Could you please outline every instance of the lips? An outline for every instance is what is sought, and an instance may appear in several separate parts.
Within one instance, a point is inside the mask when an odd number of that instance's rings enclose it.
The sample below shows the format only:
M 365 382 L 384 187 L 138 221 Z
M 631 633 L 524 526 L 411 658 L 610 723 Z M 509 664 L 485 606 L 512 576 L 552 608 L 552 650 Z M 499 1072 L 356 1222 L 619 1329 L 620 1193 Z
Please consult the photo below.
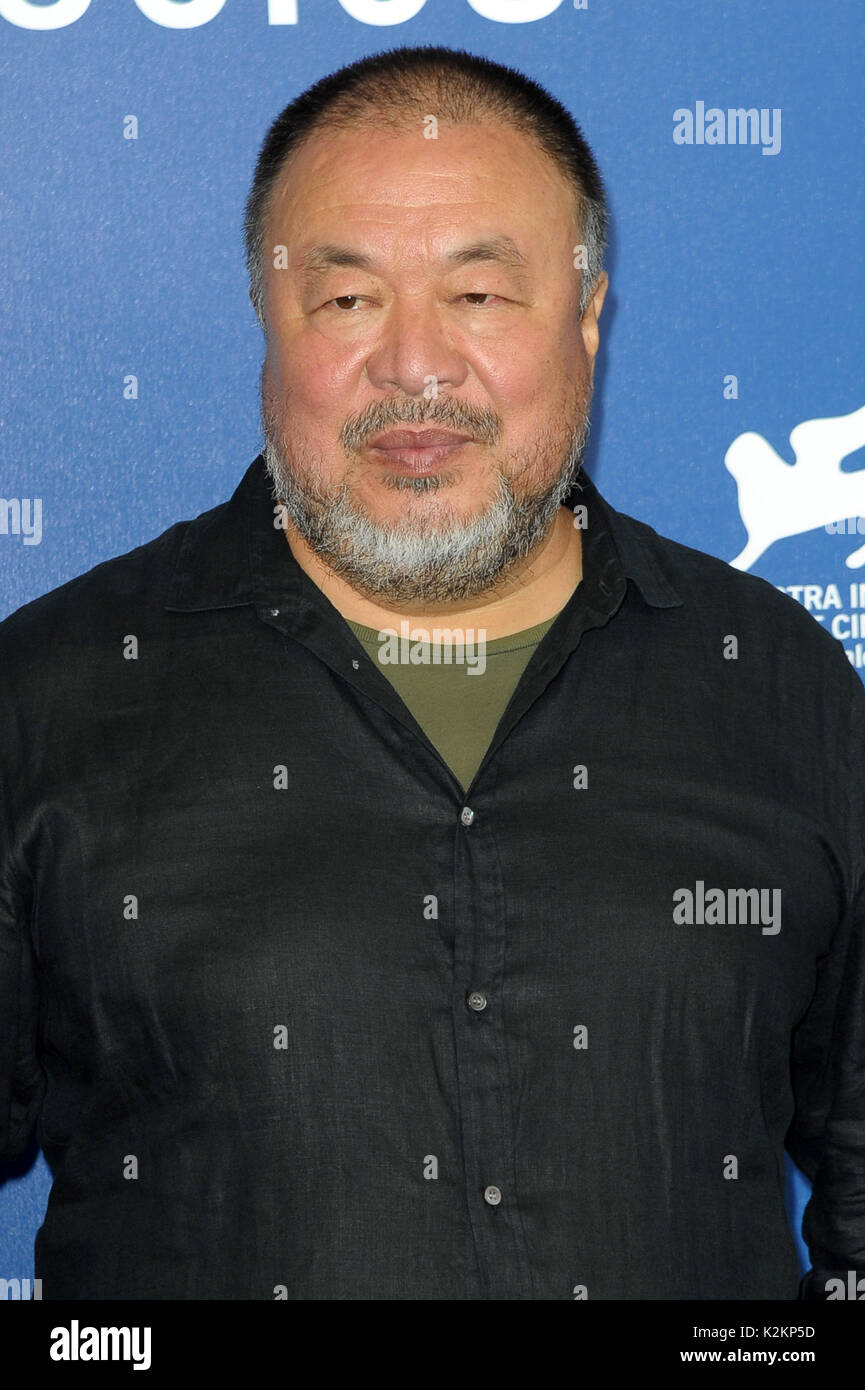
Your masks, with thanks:
M 412 449 L 450 446 L 469 441 L 471 437 L 450 431 L 434 430 L 411 431 L 407 430 L 394 430 L 375 436 L 369 443 L 369 447 L 384 449 Z

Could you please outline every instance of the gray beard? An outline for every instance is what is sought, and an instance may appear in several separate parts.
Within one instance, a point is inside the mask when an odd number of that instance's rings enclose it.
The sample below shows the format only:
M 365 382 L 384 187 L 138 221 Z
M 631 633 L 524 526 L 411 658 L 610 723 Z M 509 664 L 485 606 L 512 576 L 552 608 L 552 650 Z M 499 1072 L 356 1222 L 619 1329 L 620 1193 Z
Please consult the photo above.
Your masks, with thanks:
M 565 458 L 553 482 L 531 495 L 517 496 L 509 479 L 497 468 L 497 489 L 493 501 L 481 515 L 466 521 L 449 516 L 434 528 L 430 512 L 415 515 L 412 509 L 396 524 L 378 524 L 354 504 L 347 482 L 326 488 L 280 445 L 276 420 L 263 397 L 264 456 L 276 504 L 281 505 L 303 539 L 331 570 L 369 598 L 393 602 L 444 603 L 465 600 L 499 589 L 514 566 L 543 541 L 580 470 L 589 429 L 588 409 L 583 412 L 570 437 Z M 499 421 L 491 412 L 477 411 L 446 399 L 429 402 L 408 398 L 398 402 L 386 402 L 347 422 L 340 439 L 348 454 L 379 431 L 400 423 L 435 423 L 469 432 L 483 443 L 493 443 L 500 435 Z M 388 474 L 387 486 L 421 495 L 447 486 L 451 476 L 444 470 L 422 477 Z

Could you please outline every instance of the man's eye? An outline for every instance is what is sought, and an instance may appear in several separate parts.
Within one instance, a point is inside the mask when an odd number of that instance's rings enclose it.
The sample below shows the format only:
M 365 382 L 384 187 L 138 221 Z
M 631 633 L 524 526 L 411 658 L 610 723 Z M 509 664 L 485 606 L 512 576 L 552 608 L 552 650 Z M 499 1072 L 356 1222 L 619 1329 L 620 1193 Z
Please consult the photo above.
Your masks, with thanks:
M 354 294 L 346 294 L 327 301 L 324 307 L 335 307 L 338 312 L 349 313 L 361 306 L 364 297 Z M 471 307 L 489 307 L 482 301 L 495 301 L 500 297 L 490 292 L 469 292 L 459 297 L 470 303 Z

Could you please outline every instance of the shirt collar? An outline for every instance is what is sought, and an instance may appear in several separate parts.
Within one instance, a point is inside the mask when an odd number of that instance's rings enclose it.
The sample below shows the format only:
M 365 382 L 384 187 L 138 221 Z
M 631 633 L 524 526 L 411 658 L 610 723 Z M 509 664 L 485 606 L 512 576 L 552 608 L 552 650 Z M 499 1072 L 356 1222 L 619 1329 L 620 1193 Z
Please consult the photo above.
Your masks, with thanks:
M 257 455 L 229 500 L 186 524 L 164 605 L 168 611 L 194 612 L 242 605 L 283 606 L 304 593 L 327 603 L 322 593 L 297 562 L 283 534 L 263 454 Z M 658 550 L 661 540 L 649 526 L 613 509 L 582 469 L 564 501 L 569 508 L 584 507 L 582 595 L 589 607 L 601 616 L 610 616 L 619 606 L 630 578 L 646 602 L 653 607 L 682 606 L 682 600 L 663 571 Z

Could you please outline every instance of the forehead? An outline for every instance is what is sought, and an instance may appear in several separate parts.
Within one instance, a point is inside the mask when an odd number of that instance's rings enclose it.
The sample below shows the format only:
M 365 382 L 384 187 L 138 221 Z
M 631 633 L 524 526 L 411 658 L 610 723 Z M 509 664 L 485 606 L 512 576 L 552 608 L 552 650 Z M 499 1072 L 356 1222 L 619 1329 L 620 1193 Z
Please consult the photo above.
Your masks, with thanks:
M 289 159 L 275 182 L 267 221 L 275 239 L 310 242 L 348 226 L 405 232 L 455 228 L 487 223 L 487 230 L 522 237 L 529 252 L 563 229 L 571 235 L 576 197 L 570 183 L 532 137 L 503 123 L 453 126 L 439 124 L 436 139 L 425 139 L 423 119 L 407 117 L 400 129 L 378 128 L 373 119 L 351 130 L 325 129 L 312 134 Z

